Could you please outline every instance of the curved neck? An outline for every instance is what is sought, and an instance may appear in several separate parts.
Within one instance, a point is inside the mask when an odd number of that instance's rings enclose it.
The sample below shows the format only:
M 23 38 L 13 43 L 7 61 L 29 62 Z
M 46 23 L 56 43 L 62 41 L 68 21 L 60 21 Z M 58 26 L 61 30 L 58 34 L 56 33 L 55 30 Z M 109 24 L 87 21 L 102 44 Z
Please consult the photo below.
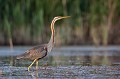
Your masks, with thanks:
M 51 24 L 51 33 L 52 31 L 51 37 L 55 38 L 54 37 L 55 33 L 54 25 L 56 20 L 54 18 Z M 54 39 L 53 40 L 54 42 Z
M 54 41 L 55 37 L 54 39 L 55 35 L 54 25 L 56 20 L 54 18 L 51 24 L 51 32 L 52 32 L 50 40 L 48 44 L 48 50 L 49 48 L 48 52 L 50 52 L 51 51 L 53 46 L 54 46 L 55 40 Z
M 54 40 L 55 35 L 54 24 L 55 24 L 55 20 L 53 20 L 51 24 L 51 33 L 52 31 L 51 37 L 49 42 L 52 42 L 54 44 L 55 41 Z

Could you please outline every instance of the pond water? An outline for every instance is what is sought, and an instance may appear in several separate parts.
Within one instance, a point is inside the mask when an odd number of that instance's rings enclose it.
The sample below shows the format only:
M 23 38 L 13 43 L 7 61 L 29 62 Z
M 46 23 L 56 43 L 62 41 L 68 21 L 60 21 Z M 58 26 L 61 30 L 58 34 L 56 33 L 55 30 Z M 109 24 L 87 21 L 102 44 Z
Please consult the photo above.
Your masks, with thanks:
M 48 53 L 47 57 L 46 57 L 43 59 L 39 60 L 39 66 L 37 71 L 36 72 L 35 65 L 33 65 L 30 72 L 27 71 L 27 67 L 32 63 L 32 61 L 26 60 L 16 60 L 14 56 L 19 55 L 23 53 L 28 49 L 32 48 L 30 47 L 14 47 L 13 51 L 8 48 L 10 47 L 0 47 L 0 79 L 120 79 L 120 47 L 118 46 L 99 47 L 89 46 L 77 47 L 73 46 L 75 47 L 58 47 L 53 49 L 52 52 Z

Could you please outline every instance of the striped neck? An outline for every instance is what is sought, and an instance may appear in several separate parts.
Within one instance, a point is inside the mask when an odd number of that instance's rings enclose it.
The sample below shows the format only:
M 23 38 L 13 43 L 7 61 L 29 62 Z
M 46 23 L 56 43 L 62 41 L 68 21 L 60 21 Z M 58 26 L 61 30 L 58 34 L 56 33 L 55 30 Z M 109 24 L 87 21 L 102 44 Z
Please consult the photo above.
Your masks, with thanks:
M 51 32 L 52 32 L 50 40 L 48 44 L 48 51 L 49 53 L 52 49 L 54 45 L 55 41 L 55 33 L 54 26 L 56 19 L 53 19 L 52 23 L 51 24 Z

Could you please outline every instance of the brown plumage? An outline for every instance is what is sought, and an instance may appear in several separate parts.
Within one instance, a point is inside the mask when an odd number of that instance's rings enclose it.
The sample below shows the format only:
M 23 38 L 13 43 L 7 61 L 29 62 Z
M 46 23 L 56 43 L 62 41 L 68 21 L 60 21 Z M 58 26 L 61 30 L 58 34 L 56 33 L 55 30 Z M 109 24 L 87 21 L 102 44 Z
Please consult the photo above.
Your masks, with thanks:
M 17 59 L 28 59 L 33 60 L 32 64 L 28 67 L 28 72 L 29 70 L 30 72 L 29 68 L 30 69 L 32 65 L 36 62 L 36 69 L 38 69 L 38 60 L 44 58 L 47 54 L 47 53 L 51 51 L 54 46 L 55 40 L 54 41 L 55 34 L 54 25 L 56 21 L 64 18 L 68 18 L 70 16 L 60 17 L 62 16 L 58 16 L 56 17 L 52 20 L 51 27 L 51 32 L 52 32 L 50 40 L 48 44 L 39 45 L 32 48 L 26 51 L 24 54 L 17 56 Z
M 25 53 L 21 55 L 17 56 L 17 59 L 28 59 L 33 60 L 37 58 L 38 59 L 40 59 L 46 56 L 47 54 L 47 45 L 45 44 L 41 45 L 39 45 L 34 47 L 29 50 L 25 51 Z

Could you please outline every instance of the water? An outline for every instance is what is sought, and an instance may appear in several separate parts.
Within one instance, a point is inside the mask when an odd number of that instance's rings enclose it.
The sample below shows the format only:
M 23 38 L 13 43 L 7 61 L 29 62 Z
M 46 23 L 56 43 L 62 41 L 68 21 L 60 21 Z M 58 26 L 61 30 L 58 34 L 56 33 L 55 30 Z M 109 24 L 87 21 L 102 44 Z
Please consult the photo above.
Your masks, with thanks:
M 27 68 L 32 62 L 28 60 L 15 60 L 14 56 L 22 54 L 25 50 L 29 49 L 31 47 L 14 47 L 13 51 L 8 48 L 10 47 L 0 47 L 0 79 L 55 79 L 53 78 L 58 79 L 120 79 L 120 47 L 118 46 L 100 47 L 96 47 L 86 46 L 84 47 L 64 47 L 54 48 L 52 52 L 47 55 L 47 57 L 41 60 L 39 60 L 39 68 L 37 72 L 35 69 L 35 65 L 33 65 L 30 72 L 27 71 Z

